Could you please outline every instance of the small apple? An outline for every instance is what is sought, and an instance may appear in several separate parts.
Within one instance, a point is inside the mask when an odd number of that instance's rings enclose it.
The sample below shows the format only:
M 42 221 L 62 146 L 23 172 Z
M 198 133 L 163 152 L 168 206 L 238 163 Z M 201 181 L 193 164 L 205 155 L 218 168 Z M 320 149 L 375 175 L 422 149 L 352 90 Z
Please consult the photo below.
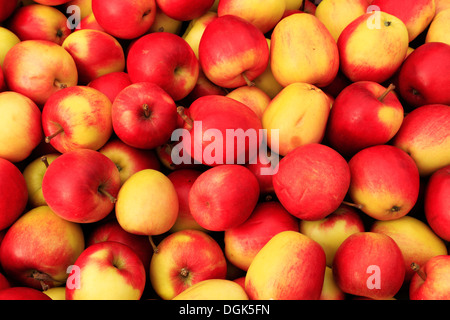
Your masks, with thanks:
M 441 255 L 432 258 L 425 263 L 422 267 L 415 262 L 412 266 L 416 272 L 416 273 L 411 280 L 409 288 L 409 296 L 410 300 L 450 300 L 450 281 L 449 277 L 450 271 L 450 255 Z
M 426 36 L 425 43 L 434 42 L 442 42 L 450 45 L 450 7 L 446 10 L 442 10 L 442 12 L 437 13 L 431 22 L 427 31 Z
M 198 47 L 204 31 L 207 25 L 212 21 L 218 17 L 217 12 L 212 11 L 208 11 L 201 16 L 190 21 L 183 34 L 182 37 L 190 46 L 194 52 L 198 59 Z
M 7 53 L 13 46 L 21 41 L 13 32 L 8 29 L 4 27 L 0 26 L 0 67 L 3 68 L 3 64 L 5 57 Z
M 98 90 L 106 95 L 110 100 L 112 104 L 116 97 L 121 91 L 127 87 L 132 84 L 129 76 L 126 72 L 122 71 L 115 72 L 111 72 L 104 75 L 98 77 L 87 84 L 90 87 Z
M 176 34 L 178 34 L 181 32 L 183 25 L 183 21 L 178 20 L 170 17 L 161 10 L 157 4 L 156 9 L 155 19 L 150 28 L 148 31 L 149 33 L 154 32 L 168 32 Z
M 211 9 L 212 5 L 214 4 L 214 0 L 198 0 L 194 2 L 185 0 L 156 0 L 157 7 L 168 16 L 175 20 L 184 21 L 189 21 L 198 18 L 204 14 Z

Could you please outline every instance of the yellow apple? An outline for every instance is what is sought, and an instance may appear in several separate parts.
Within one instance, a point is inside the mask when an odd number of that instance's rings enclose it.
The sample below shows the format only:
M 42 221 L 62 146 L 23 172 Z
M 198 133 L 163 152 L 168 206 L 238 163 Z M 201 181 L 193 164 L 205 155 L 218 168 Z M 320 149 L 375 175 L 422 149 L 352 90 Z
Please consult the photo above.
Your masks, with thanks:
M 217 12 L 209 11 L 198 18 L 191 20 L 182 36 L 183 39 L 187 42 L 194 52 L 198 59 L 198 49 L 200 40 L 205 29 L 207 25 L 217 17 Z
M 168 32 L 172 33 L 177 34 L 180 32 L 183 22 L 172 18 L 167 15 L 157 6 L 156 9 L 155 19 L 149 30 L 149 32 Z
M 65 300 L 65 286 L 62 286 L 58 287 L 53 287 L 43 291 L 43 293 L 50 297 L 53 300 Z
M 435 4 L 435 15 L 436 15 L 442 11 L 450 8 L 450 0 L 434 0 Z
M 234 89 L 225 96 L 227 96 L 233 99 L 243 103 L 256 113 L 259 118 L 261 118 L 264 111 L 269 104 L 271 100 L 269 96 L 261 89 L 255 86 L 242 86 Z
M 285 0 L 286 10 L 298 10 L 302 5 L 303 4 L 303 0 Z
M 4 68 L 3 67 L 3 62 L 5 58 L 7 52 L 16 44 L 20 42 L 20 40 L 17 35 L 16 36 L 13 32 L 6 28 L 0 26 L 0 67 Z
M 172 300 L 249 300 L 248 296 L 242 286 L 235 282 L 231 280 L 223 279 L 208 279 L 199 282 L 193 285 L 182 292 L 173 298 Z
M 426 43 L 431 42 L 442 42 L 450 45 L 450 6 L 449 8 L 440 12 L 435 16 L 430 25 L 427 32 L 425 41 Z
M 345 300 L 346 296 L 345 292 L 342 291 L 336 283 L 334 279 L 332 268 L 327 266 L 325 272 L 324 281 L 322 289 L 322 292 L 319 300 Z

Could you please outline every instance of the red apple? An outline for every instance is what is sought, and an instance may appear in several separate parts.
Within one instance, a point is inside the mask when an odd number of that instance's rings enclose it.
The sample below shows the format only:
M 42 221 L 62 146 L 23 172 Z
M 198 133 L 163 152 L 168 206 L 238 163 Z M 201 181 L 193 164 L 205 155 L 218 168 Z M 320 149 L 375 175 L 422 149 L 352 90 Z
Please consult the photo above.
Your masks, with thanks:
M 139 300 L 143 293 L 146 281 L 146 275 L 144 267 L 138 255 L 128 245 L 114 241 L 104 241 L 92 245 L 88 247 L 83 251 L 75 262 L 72 270 L 76 270 L 68 277 L 75 276 L 75 281 L 66 283 L 66 300 Z
M 67 3 L 72 0 L 32 0 L 35 2 L 40 4 L 52 6 L 56 6 L 61 5 Z
M 220 95 L 224 96 L 228 93 L 225 89 L 215 84 L 208 79 L 200 68 L 198 78 L 196 83 L 194 87 L 191 91 L 180 103 L 182 105 L 186 105 L 188 106 L 194 102 L 197 98 L 208 95 Z
M 12 15 L 15 10 L 17 6 L 17 2 L 16 1 L 6 0 L 1 0 L 0 2 L 0 6 L 2 9 L 0 12 L 0 22 L 2 22 L 6 20 Z
M 175 103 L 171 96 L 158 85 L 150 82 L 142 82 L 132 84 L 121 91 L 117 96 L 112 105 L 112 123 L 115 134 L 125 143 L 133 147 L 143 149 L 152 149 L 165 143 L 170 139 L 172 132 L 176 127 L 177 117 L 177 108 Z
M 242 18 L 232 15 L 225 15 L 212 20 L 206 27 L 200 40 L 198 49 L 200 65 L 207 78 L 217 85 L 226 88 L 234 88 L 248 84 L 264 72 L 268 64 L 269 58 L 269 48 L 264 34 L 256 27 Z
M 0 300 L 17 300 L 15 301 L 22 300 L 52 300 L 50 297 L 41 291 L 33 288 L 25 287 L 12 287 L 6 289 L 0 290 Z
M 68 277 L 67 268 L 74 263 L 85 247 L 84 235 L 80 225 L 58 217 L 48 206 L 40 206 L 25 213 L 9 228 L 0 246 L 0 262 L 6 274 L 20 284 L 40 290 L 47 288 L 63 285 Z
M 174 148 L 178 148 L 181 142 L 176 141 L 174 142 L 169 142 L 155 148 L 155 152 L 159 160 L 165 169 L 169 169 L 171 171 L 182 169 L 200 169 L 204 167 L 201 164 L 187 163 L 179 163 L 175 164 L 173 160 L 174 160 L 172 156 L 172 152 Z M 180 153 L 180 157 L 184 158 L 183 157 L 184 152 L 181 149 Z
M 156 0 L 156 4 L 161 10 L 165 14 L 173 19 L 181 21 L 186 21 L 195 19 L 201 16 L 211 9 L 214 3 L 214 0 L 200 0 L 196 1 L 178 0 Z
M 120 186 L 120 177 L 119 172 L 113 161 L 106 156 L 97 151 L 88 149 L 77 149 L 63 154 L 53 161 L 47 169 L 43 179 L 42 186 L 43 196 L 47 203 L 57 215 L 67 220 L 79 223 L 89 223 L 99 221 L 108 215 L 114 208 L 115 202 Z
M 260 188 L 260 192 L 262 196 L 270 196 L 274 194 L 273 175 L 277 172 L 278 166 L 278 161 L 273 161 L 276 159 L 278 160 L 279 156 L 274 153 L 270 150 L 264 150 L 264 147 L 261 147 L 259 155 L 257 158 L 255 163 L 249 163 L 245 165 L 256 177 L 258 180 Z
M 104 28 L 100 25 L 96 19 L 94 14 L 91 11 L 91 13 L 86 16 L 87 17 L 82 18 L 80 22 L 77 26 L 77 30 L 76 28 L 75 31 L 89 29 L 97 30 L 101 31 L 106 32 Z
M 213 231 L 224 231 L 230 228 L 235 227 L 247 220 L 253 211 L 258 201 L 260 193 L 258 181 L 251 171 L 241 165 L 223 164 L 209 169 L 201 174 L 194 182 L 189 193 L 189 205 L 192 215 L 199 225 L 208 230 Z
M 3 70 L 2 69 L 0 65 L 0 93 L 7 90 L 7 88 L 4 78 Z
M 324 218 L 333 212 L 340 206 L 346 195 L 350 184 L 350 171 L 346 160 L 335 150 L 325 145 L 313 143 L 301 146 L 294 149 L 281 159 L 278 166 L 278 170 L 273 177 L 273 184 L 276 196 L 289 213 L 303 220 L 319 220 Z
M 425 266 L 420 266 L 416 264 L 412 265 L 416 273 L 411 280 L 409 288 L 409 296 L 410 300 L 450 300 L 450 255 L 441 255 L 432 258 L 426 262 Z
M 156 11 L 156 4 L 155 0 L 112 0 L 108 1 L 98 0 L 92 0 L 92 11 L 97 21 L 105 31 L 115 37 L 125 39 L 134 39 L 139 37 L 146 33 L 149 30 L 155 19 Z
M 0 216 L 0 230 L 4 230 L 11 226 L 24 211 L 28 201 L 28 193 L 25 179 L 18 167 L 6 159 L 0 158 L 0 194 L 2 195 L 0 198 L 0 212 L 2 213 Z
M 180 100 L 187 96 L 193 89 L 197 82 L 199 71 L 199 63 L 192 49 L 186 41 L 178 35 L 167 32 L 155 32 L 143 36 L 135 41 L 129 48 L 127 60 L 127 70 L 132 82 L 152 82 L 158 85 L 168 93 L 175 101 Z
M 446 70 L 450 69 L 450 45 L 440 42 L 424 43 L 414 50 L 406 59 L 400 69 L 398 75 L 398 87 L 401 97 L 413 108 L 423 105 L 430 104 L 441 104 L 450 105 L 450 92 L 448 89 L 450 86 L 450 79 L 447 74 Z
M 341 290 L 349 294 L 375 299 L 386 299 L 394 297 L 399 291 L 404 282 L 405 270 L 403 256 L 398 246 L 393 239 L 384 234 L 369 232 L 360 232 L 351 235 L 345 239 L 336 252 L 332 267 L 333 273 L 336 283 Z
M 5 288 L 10 288 L 11 286 L 11 285 L 8 279 L 1 273 L 0 274 L 0 290 L 7 289 Z
M 112 72 L 98 77 L 90 82 L 87 86 L 91 87 L 100 91 L 106 95 L 110 100 L 112 104 L 118 94 L 118 93 L 128 86 L 132 84 L 129 75 L 125 72 L 120 71 L 116 72 Z

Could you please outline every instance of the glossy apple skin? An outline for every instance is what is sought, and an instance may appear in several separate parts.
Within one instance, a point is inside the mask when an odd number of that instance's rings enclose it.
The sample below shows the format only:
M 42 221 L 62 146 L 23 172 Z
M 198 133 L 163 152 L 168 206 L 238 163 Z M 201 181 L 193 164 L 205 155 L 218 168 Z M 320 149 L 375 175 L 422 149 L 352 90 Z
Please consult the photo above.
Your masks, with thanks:
M 450 85 L 450 80 L 446 72 L 450 67 L 450 45 L 442 42 L 432 42 L 423 44 L 417 48 L 409 55 L 400 68 L 398 76 L 398 87 L 401 97 L 407 102 L 411 109 L 417 108 L 418 106 L 430 104 L 439 104 L 450 105 L 450 93 L 447 89 Z M 440 85 L 435 85 L 437 80 Z
M 155 32 L 143 36 L 138 39 L 129 47 L 127 59 L 127 71 L 133 83 L 140 82 L 152 82 L 158 85 L 170 95 L 175 101 L 180 100 L 187 96 L 192 90 L 197 82 L 199 71 L 199 63 L 192 49 L 186 41 L 178 35 L 167 32 Z
M 157 251 L 152 257 L 150 268 L 150 280 L 155 291 L 163 300 L 170 300 L 180 293 L 198 282 L 208 279 L 225 279 L 227 268 L 226 260 L 222 249 L 213 237 L 202 231 L 189 229 L 175 232 L 164 238 L 157 246 Z
M 106 95 L 110 100 L 112 104 L 119 92 L 128 86 L 132 84 L 129 75 L 125 72 L 119 71 L 117 72 L 112 72 L 98 77 L 90 82 L 87 86 L 91 87 L 100 91 Z
M 116 198 L 120 187 L 120 179 L 119 172 L 114 162 L 104 155 L 97 151 L 88 149 L 77 149 L 63 154 L 53 161 L 47 169 L 43 179 L 42 186 L 43 196 L 50 208 L 58 215 L 67 220 L 79 223 L 89 223 L 98 221 L 104 218 L 114 209 L 115 203 L 106 195 L 102 191 L 108 192 L 112 197 Z M 71 168 L 70 172 L 66 168 Z
M 450 189 L 450 164 L 434 172 L 429 179 L 426 187 L 424 207 L 426 219 L 429 225 L 438 236 L 447 241 L 450 241 L 450 203 L 448 200 Z
M 52 299 L 41 291 L 40 290 L 28 287 L 12 287 L 6 289 L 0 290 L 0 300 L 29 300 L 27 301 L 36 300 L 52 300 Z
M 344 292 L 355 295 L 375 299 L 386 299 L 394 297 L 400 289 L 404 281 L 405 271 L 403 256 L 400 249 L 393 239 L 386 235 L 370 232 L 361 232 L 350 235 L 340 246 L 337 251 L 334 259 L 332 268 L 334 277 L 337 284 Z M 369 288 L 368 284 L 368 280 L 374 273 L 368 268 L 372 266 L 377 266 L 380 273 L 379 282 L 381 288 Z
M 0 217 L 0 230 L 4 230 L 11 226 L 24 211 L 26 207 L 28 199 L 28 193 L 25 179 L 18 167 L 6 159 L 0 158 L 0 192 L 3 196 L 0 199 L 0 210 L 2 213 Z
M 212 20 L 206 27 L 200 40 L 198 51 L 200 65 L 207 78 L 217 85 L 226 88 L 234 88 L 248 84 L 243 75 L 245 75 L 250 82 L 263 73 L 267 66 L 269 59 L 269 50 L 267 42 L 262 32 L 249 22 L 239 17 L 232 15 L 225 15 Z
M 258 201 L 260 192 L 258 182 L 253 173 L 243 166 L 232 164 L 224 164 L 209 169 L 201 174 L 193 184 L 189 193 L 189 205 L 192 215 L 199 225 L 208 230 L 213 231 L 222 231 L 234 227 L 246 221 L 253 211 Z
M 411 280 L 409 290 L 409 296 L 411 300 L 450 300 L 450 255 L 441 255 L 432 258 L 426 262 L 425 266 L 420 266 L 420 268 L 426 277 L 425 281 L 416 273 Z
M 68 276 L 66 272 L 67 268 L 74 263 L 85 247 L 84 235 L 80 225 L 70 222 L 59 217 L 47 206 L 40 206 L 25 213 L 9 228 L 0 246 L 0 261 L 6 274 L 22 285 L 42 290 L 43 288 L 39 280 L 33 277 L 34 272 L 42 273 L 42 282 L 49 287 L 59 286 L 65 283 Z
M 350 172 L 349 167 L 345 159 L 338 153 L 329 147 L 322 144 L 312 143 L 297 147 L 280 160 L 278 171 L 273 177 L 273 182 L 275 193 L 281 203 L 286 209 L 290 213 L 298 218 L 305 220 L 318 220 L 322 219 L 337 209 L 344 199 L 347 193 L 350 183 Z
M 156 0 L 157 5 L 165 14 L 173 19 L 181 21 L 186 21 L 195 19 L 201 16 L 211 9 L 214 3 L 214 0 L 202 0 L 193 2 L 189 1 L 181 0 Z

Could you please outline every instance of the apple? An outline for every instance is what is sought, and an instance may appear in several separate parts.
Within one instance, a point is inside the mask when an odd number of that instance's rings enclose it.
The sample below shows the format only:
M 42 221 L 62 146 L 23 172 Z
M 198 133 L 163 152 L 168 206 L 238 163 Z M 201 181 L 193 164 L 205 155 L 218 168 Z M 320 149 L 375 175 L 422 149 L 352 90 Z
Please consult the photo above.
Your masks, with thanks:
M 435 15 L 435 0 L 420 0 L 412 2 L 407 0 L 372 0 L 372 5 L 379 7 L 379 10 L 395 16 L 403 21 L 408 30 L 409 38 L 409 43 L 418 37 L 429 25 Z
M 13 46 L 21 41 L 13 32 L 8 29 L 4 27 L 0 26 L 0 67 L 3 68 L 3 65 L 5 57 L 7 53 Z
M 181 21 L 187 21 L 195 19 L 201 16 L 211 9 L 212 5 L 214 4 L 214 0 L 198 0 L 194 2 L 190 1 L 182 0 L 156 0 L 157 7 L 161 9 L 162 12 L 173 19 Z
M 339 288 L 345 293 L 379 300 L 392 298 L 397 294 L 403 285 L 405 274 L 404 262 L 401 250 L 393 239 L 384 234 L 372 232 L 360 232 L 351 235 L 339 246 L 334 259 L 332 269 L 335 281 Z
M 303 0 L 285 0 L 285 4 L 286 8 L 284 9 L 289 10 L 296 10 L 301 8 L 303 4 Z
M 435 0 L 435 16 L 442 11 L 446 9 L 450 8 L 450 2 L 447 0 Z
M 98 90 L 105 94 L 110 100 L 112 104 L 116 97 L 121 91 L 127 87 L 132 84 L 131 80 L 127 72 L 121 71 L 116 72 L 111 72 L 98 77 L 89 82 L 87 86 Z
M 47 154 L 34 159 L 27 164 L 23 171 L 23 176 L 26 182 L 28 193 L 28 205 L 33 208 L 40 206 L 47 205 L 42 192 L 42 184 L 43 178 L 48 167 L 60 154 L 58 153 L 54 153 L 50 154 Z
M 278 170 L 273 176 L 273 184 L 276 196 L 285 209 L 296 217 L 303 220 L 319 220 L 324 218 L 336 210 L 340 206 L 346 195 L 350 184 L 350 170 L 346 160 L 335 150 L 325 145 L 316 143 L 311 143 L 295 148 L 279 161 Z
M 70 0 L 64 4 L 64 6 L 66 10 L 67 11 L 69 7 L 74 5 L 80 8 L 80 18 L 83 19 L 92 13 L 92 0 Z
M 408 33 L 406 26 L 399 18 L 382 11 L 374 11 L 360 16 L 348 24 L 341 33 L 338 39 L 337 44 L 339 50 L 340 68 L 345 75 L 353 82 L 365 80 L 381 83 L 393 76 L 404 60 L 409 46 Z
M 120 140 L 133 147 L 141 149 L 153 149 L 163 144 L 169 140 L 173 131 L 176 127 L 177 123 L 177 107 L 171 96 L 157 84 L 149 82 L 135 83 L 123 89 L 116 97 L 112 105 L 112 110 L 111 114 L 113 130 Z
M 26 181 L 22 173 L 17 166 L 15 166 L 12 162 L 0 157 L 0 192 L 2 196 L 0 199 L 0 212 L 3 212 L 0 216 L 0 230 L 4 230 L 10 227 L 22 214 L 26 208 L 28 196 Z
M 271 43 L 270 47 L 271 61 L 271 67 L 274 77 L 283 87 L 296 82 L 306 83 L 320 87 L 328 85 L 335 77 L 339 69 L 339 57 L 337 44 L 328 30 L 322 22 L 313 15 L 306 13 L 297 13 L 288 16 L 281 20 L 275 27 L 271 35 Z
M 6 0 L 1 0 L 0 3 L 0 5 L 2 9 L 0 12 L 0 22 L 4 22 L 6 20 L 12 15 L 16 8 L 17 3 L 16 1 Z
M 189 205 L 189 192 L 196 179 L 201 175 L 202 171 L 194 169 L 182 168 L 168 173 L 167 176 L 170 180 L 175 188 L 178 198 L 179 205 L 179 209 L 177 219 L 175 223 L 170 230 L 170 232 L 175 232 L 183 230 L 190 229 L 198 230 L 207 232 L 207 230 L 200 226 L 197 221 L 193 217 Z
M 76 149 L 62 154 L 50 164 L 45 173 L 42 183 L 42 190 L 44 198 L 49 207 L 59 216 L 69 221 L 80 223 L 90 223 L 98 221 L 106 217 L 114 208 L 116 199 L 120 186 L 120 179 L 119 172 L 113 161 L 106 156 L 97 151 L 89 149 Z
M 351 84 L 344 88 L 336 98 L 330 111 L 330 115 L 327 122 L 326 135 L 326 139 L 330 146 L 346 157 L 351 157 L 357 152 L 365 148 L 370 146 L 388 143 L 395 135 L 399 130 L 404 118 L 404 108 L 394 92 L 395 86 L 391 84 L 387 89 L 380 84 L 372 81 L 359 81 Z
M 275 193 L 273 183 L 272 176 L 276 173 L 278 169 L 278 165 L 280 156 L 271 151 L 264 147 L 261 147 L 256 162 L 252 163 L 245 164 L 245 167 L 249 169 L 256 177 L 258 181 L 260 189 L 260 195 L 268 199 L 272 199 Z
M 258 180 L 252 172 L 244 166 L 236 164 L 225 164 L 213 167 L 205 171 L 196 179 L 189 192 L 189 205 L 192 215 L 199 225 L 210 231 L 223 231 L 238 226 L 248 219 L 253 211 L 258 201 L 260 193 Z
M 427 223 L 438 236 L 446 241 L 450 241 L 450 223 L 449 225 L 450 217 L 450 205 L 448 200 L 448 196 L 450 188 L 450 164 L 444 167 L 435 171 L 430 177 L 427 183 L 424 198 L 424 211 Z
M 180 101 L 178 101 L 178 105 L 182 106 L 183 105 L 189 106 L 198 98 L 208 95 L 219 95 L 223 96 L 227 95 L 228 91 L 224 88 L 218 86 L 209 80 L 204 73 L 200 67 L 198 77 L 196 83 L 194 87 L 187 96 Z
M 342 203 L 335 211 L 323 219 L 310 221 L 302 220 L 299 223 L 299 231 L 307 236 L 321 245 L 326 255 L 326 263 L 328 267 L 332 267 L 335 254 L 339 247 L 346 238 L 351 235 L 358 232 L 365 232 L 365 227 L 364 222 L 356 209 Z
M 198 59 L 198 54 L 199 44 L 206 26 L 212 21 L 218 17 L 217 12 L 213 11 L 208 11 L 201 16 L 197 18 L 191 20 L 184 31 L 182 37 L 190 46 Z
M 412 52 L 403 63 L 398 74 L 398 88 L 401 96 L 413 109 L 419 106 L 429 104 L 441 104 L 450 105 L 450 93 L 447 89 L 450 85 L 450 81 L 445 72 L 450 67 L 450 45 L 442 42 L 429 42 L 421 45 Z M 439 81 L 439 85 L 436 85 L 436 81 Z
M 41 111 L 37 105 L 30 99 L 22 94 L 12 91 L 5 91 L 0 93 L 0 157 L 15 163 L 25 160 L 39 144 L 43 137 L 41 119 Z
M 245 290 L 251 300 L 319 300 L 323 285 L 326 265 L 325 260 L 325 254 L 320 245 L 306 236 L 296 231 L 283 231 L 272 237 L 260 250 L 254 258 L 247 271 L 245 282 Z
M 271 101 L 271 99 L 268 94 L 261 89 L 255 86 L 243 86 L 234 89 L 225 95 L 234 99 L 244 104 L 254 111 L 259 118 L 261 119 L 264 112 L 267 107 Z
M 341 290 L 336 283 L 331 267 L 327 266 L 325 272 L 324 278 L 324 282 L 322 287 L 322 291 L 319 300 L 323 300 L 327 301 L 332 300 L 345 300 L 347 297 L 346 293 Z
M 0 93 L 6 91 L 7 89 L 6 84 L 4 80 L 4 77 L 3 72 L 0 66 Z
M 423 265 L 430 259 L 435 256 L 448 254 L 446 245 L 442 239 L 438 237 L 426 223 L 416 218 L 409 216 L 405 216 L 398 219 L 387 221 L 375 221 L 371 226 L 370 231 L 387 235 L 393 239 L 399 247 L 403 255 L 405 268 L 405 281 L 410 281 L 414 273 L 410 266 L 413 262 Z
M 11 286 L 11 285 L 8 279 L 1 273 L 0 274 L 0 290 L 7 289 L 5 288 L 10 288 Z
M 450 274 L 450 255 L 441 255 L 433 257 L 422 266 L 415 264 L 413 266 L 416 271 L 416 273 L 411 280 L 409 288 L 409 296 L 410 300 L 450 300 L 450 280 L 448 275 Z
M 65 300 L 65 290 L 66 290 L 64 286 L 59 286 L 61 287 L 56 287 L 50 288 L 42 292 L 51 298 L 51 300 Z
M 318 5 L 315 12 L 315 16 L 325 25 L 336 42 L 345 27 L 358 17 L 366 13 L 368 2 L 367 0 L 345 1 L 331 0 L 323 0 Z
M 450 164 L 450 137 L 448 133 L 450 129 L 450 106 L 441 104 L 433 104 L 429 105 L 424 105 L 413 110 L 406 115 L 399 130 L 392 141 L 393 145 L 408 153 L 414 160 L 419 170 L 420 175 L 424 177 L 428 177 L 437 170 Z
M 85 243 L 83 231 L 80 225 L 63 219 L 57 215 L 47 206 L 40 206 L 26 212 L 8 229 L 0 246 L 0 261 L 5 274 L 22 285 L 40 290 L 52 287 L 64 285 L 68 275 L 65 270 L 74 263 L 85 247 Z
M 29 300 L 27 301 L 36 300 L 53 300 L 41 291 L 33 288 L 27 287 L 12 287 L 6 289 L 0 290 L 0 300 L 13 300 L 17 301 L 22 300 Z
M 9 30 L 10 30 L 22 40 L 46 40 L 54 42 L 61 45 L 67 36 L 71 35 L 71 31 L 67 23 L 67 17 L 61 11 L 54 7 L 38 4 L 31 4 L 33 5 L 24 6 L 17 9 L 8 21 L 7 26 Z
M 112 138 L 101 148 L 98 151 L 106 156 L 114 162 L 119 171 L 121 183 L 121 185 L 131 176 L 135 173 L 144 169 L 150 169 L 159 170 L 162 168 L 154 150 L 145 150 L 132 147 L 117 138 Z
M 221 0 L 218 5 L 217 12 L 219 17 L 226 15 L 232 15 L 240 17 L 248 21 L 257 27 L 262 33 L 266 33 L 272 30 L 281 19 L 286 9 L 286 5 L 285 1 L 273 0 L 268 0 L 256 2 L 251 0 Z
M 79 84 L 87 84 L 91 81 L 103 75 L 113 72 L 123 72 L 126 64 L 124 51 L 121 45 L 117 39 L 103 31 L 88 29 L 75 31 L 67 37 L 62 44 L 62 47 L 71 54 L 76 64 L 78 72 Z
M 157 4 L 156 9 L 155 19 L 150 28 L 148 31 L 149 33 L 154 32 L 168 32 L 176 34 L 178 34 L 181 32 L 183 25 L 183 21 L 178 20 L 170 17 L 161 10 Z
M 156 4 L 155 0 L 111 0 L 106 2 L 102 0 L 92 0 L 92 11 L 97 21 L 104 30 L 109 34 L 117 38 L 124 39 L 135 39 L 140 37 L 146 33 L 154 22 L 156 13 Z
M 86 16 L 87 17 L 82 18 L 77 26 L 77 29 L 73 30 L 76 31 L 88 29 L 98 30 L 99 31 L 106 32 L 104 28 L 100 25 L 96 19 L 94 14 L 91 11 L 91 13 Z
M 176 141 L 174 142 L 170 141 L 159 146 L 154 149 L 158 159 L 162 165 L 162 169 L 168 169 L 170 172 L 181 169 L 202 169 L 204 165 L 192 163 L 175 163 L 173 160 L 172 153 L 174 149 L 177 149 L 180 142 Z M 181 149 L 180 154 L 182 158 L 184 153 L 184 152 Z
M 216 18 L 208 24 L 204 30 L 199 43 L 198 52 L 200 65 L 207 78 L 217 85 L 226 88 L 235 88 L 244 85 L 254 85 L 250 82 L 263 73 L 267 66 L 269 59 L 269 50 L 267 42 L 263 33 L 255 26 L 246 20 L 237 16 L 231 15 L 225 15 Z M 239 33 L 239 37 L 234 36 Z
M 42 106 L 52 94 L 57 92 L 65 88 L 78 85 L 78 71 L 74 59 L 66 50 L 56 43 L 46 40 L 26 40 L 19 43 L 10 49 L 4 59 L 3 68 L 6 82 L 10 90 L 23 94 L 35 102 L 38 106 Z
M 165 233 L 173 226 L 178 216 L 179 206 L 177 194 L 173 184 L 168 177 L 161 172 L 153 169 L 144 169 L 130 176 L 121 187 L 117 196 L 117 201 L 115 207 L 115 212 L 117 220 L 123 229 L 134 234 L 151 236 Z
M 164 90 L 176 101 L 180 100 L 187 96 L 192 90 L 196 84 L 199 72 L 199 63 L 192 49 L 186 41 L 178 35 L 167 32 L 154 32 L 141 37 L 134 42 L 129 48 L 127 59 L 127 70 L 132 82 L 152 82 L 158 85 Z
M 317 9 L 317 4 L 316 6 L 317 1 L 308 0 L 304 0 L 304 1 L 301 7 L 302 11 L 309 14 L 314 15 Z
M 435 16 L 431 22 L 427 31 L 426 36 L 425 43 L 434 42 L 442 42 L 450 45 L 450 29 L 449 25 L 450 17 L 450 6 L 447 10 L 443 10 L 435 15 Z
M 225 279 L 206 279 L 195 284 L 185 290 L 173 298 L 172 300 L 182 300 L 186 301 L 199 300 L 222 300 L 226 301 L 245 300 L 249 300 L 249 298 L 242 286 L 235 282 L 231 280 Z
M 79 287 L 74 283 L 66 284 L 66 300 L 139 300 L 143 293 L 146 281 L 146 276 L 144 267 L 138 255 L 128 246 L 122 243 L 114 241 L 104 241 L 92 245 L 86 248 L 79 256 L 75 262 L 72 270 L 76 270 L 73 275 L 77 275 Z
M 330 104 L 327 95 L 320 88 L 308 83 L 296 82 L 286 86 L 273 98 L 265 109 L 262 116 L 262 127 L 267 130 L 267 143 L 270 149 L 284 157 L 291 151 L 296 148 L 303 145 L 313 143 L 320 143 L 323 139 L 326 130 L 326 126 L 330 111 Z M 278 138 L 272 138 L 274 131 Z
M 51 6 L 57 6 L 65 4 L 69 2 L 71 0 L 35 0 L 33 1 L 39 4 Z
M 150 280 L 153 288 L 160 298 L 166 300 L 170 300 L 191 286 L 203 280 L 210 279 L 225 279 L 227 269 L 227 265 L 224 254 L 221 248 L 214 238 L 202 231 L 198 230 L 187 229 L 172 233 L 166 237 L 158 244 L 156 252 L 152 256 L 150 267 Z
M 279 202 L 273 201 L 258 203 L 249 218 L 240 225 L 225 230 L 224 235 L 225 253 L 227 260 L 242 270 L 247 271 L 253 260 L 256 255 L 271 238 L 280 232 L 290 230 L 299 232 L 299 221 L 287 211 L 284 208 Z
M 61 153 L 63 153 L 77 149 L 86 149 L 97 150 L 103 146 L 109 139 L 113 132 L 113 127 L 111 119 L 112 109 L 111 103 L 108 97 L 98 90 L 85 86 L 73 86 L 61 90 L 52 95 L 46 102 L 42 110 L 42 125 L 45 136 L 45 141 L 50 144 Z

